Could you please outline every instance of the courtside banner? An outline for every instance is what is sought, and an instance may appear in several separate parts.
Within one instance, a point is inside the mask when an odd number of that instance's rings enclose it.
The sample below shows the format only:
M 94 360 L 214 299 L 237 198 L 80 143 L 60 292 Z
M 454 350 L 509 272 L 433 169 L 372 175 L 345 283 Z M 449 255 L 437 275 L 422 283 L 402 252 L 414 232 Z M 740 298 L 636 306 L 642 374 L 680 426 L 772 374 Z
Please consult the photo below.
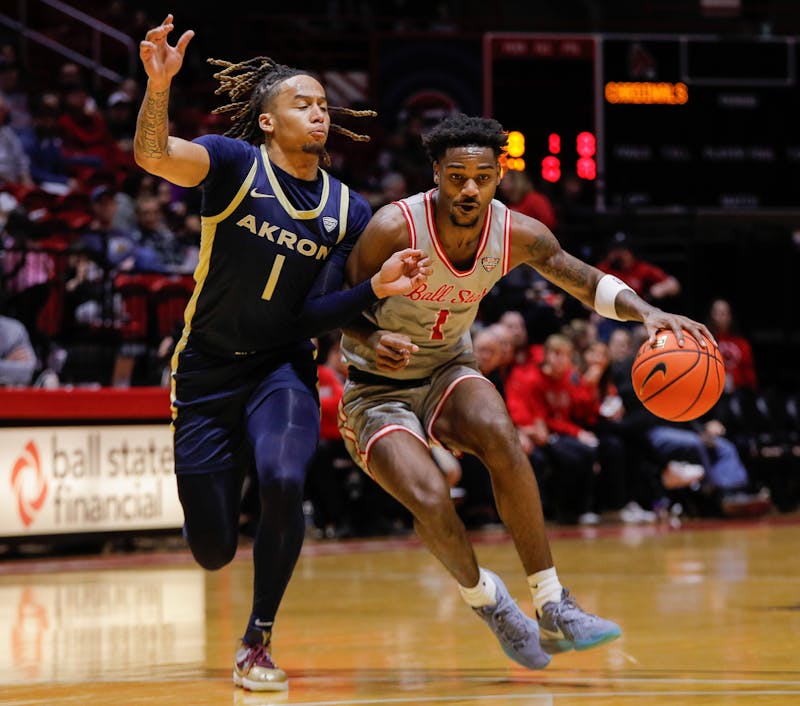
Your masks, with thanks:
M 0 537 L 12 537 L 146 529 L 179 528 L 184 524 L 174 474 L 171 429 L 165 424 L 149 425 L 17 428 L 0 430 Z

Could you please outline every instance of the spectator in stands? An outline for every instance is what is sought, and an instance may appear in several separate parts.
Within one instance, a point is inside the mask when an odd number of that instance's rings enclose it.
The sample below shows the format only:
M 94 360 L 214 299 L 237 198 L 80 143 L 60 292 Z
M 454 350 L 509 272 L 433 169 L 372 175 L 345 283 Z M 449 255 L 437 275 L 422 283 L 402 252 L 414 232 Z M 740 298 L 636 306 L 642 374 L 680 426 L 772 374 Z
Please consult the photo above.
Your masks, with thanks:
M 707 326 L 714 336 L 725 364 L 726 374 L 726 389 L 729 393 L 742 387 L 753 391 L 758 390 L 758 382 L 751 345 L 747 339 L 740 334 L 734 320 L 730 303 L 726 299 L 718 298 L 712 301 L 707 319 Z
M 136 241 L 135 269 L 139 271 L 156 272 L 175 272 L 185 261 L 175 234 L 168 225 L 162 204 L 158 196 L 141 195 L 136 201 L 137 228 L 134 237 Z
M 6 106 L 9 114 L 9 124 L 12 128 L 24 142 L 32 129 L 32 118 L 30 110 L 31 93 L 25 85 L 19 62 L 15 50 L 11 50 L 12 56 L 7 56 L 0 57 L 0 98 Z M 5 45 L 3 49 L 9 49 L 9 45 Z
M 16 319 L 0 315 L 0 385 L 29 385 L 32 381 L 37 364 L 37 357 L 32 345 L 27 331 L 24 325 Z
M 541 481 L 546 487 L 545 496 L 553 498 L 549 510 L 557 521 L 567 524 L 596 524 L 600 518 L 594 511 L 595 474 L 603 465 L 607 477 L 617 479 L 624 473 L 621 456 L 622 450 L 609 444 L 601 445 L 602 440 L 589 428 L 587 410 L 590 401 L 588 393 L 573 362 L 574 350 L 572 342 L 562 334 L 553 334 L 546 339 L 544 346 L 544 359 L 541 366 L 532 365 L 516 368 L 509 377 L 506 386 L 506 402 L 512 419 L 521 433 L 528 437 L 531 446 L 543 450 L 552 473 Z
M 500 374 L 500 368 L 503 358 L 502 345 L 495 326 L 489 326 L 477 330 L 473 336 L 473 350 L 480 370 L 498 389 L 502 395 L 503 383 Z
M 103 267 L 113 270 L 131 270 L 136 262 L 136 250 L 137 240 L 133 232 L 114 226 L 117 207 L 116 190 L 111 185 L 99 185 L 92 190 L 90 195 L 92 215 L 92 219 L 86 231 L 80 236 L 80 243 L 86 250 L 92 252 Z
M 113 171 L 118 168 L 132 165 L 132 159 L 126 159 L 123 155 L 110 132 L 104 116 L 82 81 L 64 83 L 61 101 L 62 113 L 58 119 L 58 123 L 64 143 L 65 152 L 72 157 L 94 157 L 100 160 L 105 171 Z M 79 170 L 78 176 L 88 181 L 98 170 L 92 167 L 86 166 Z
M 678 296 L 681 290 L 679 281 L 659 267 L 638 257 L 634 252 L 632 239 L 626 232 L 618 231 L 608 243 L 605 257 L 596 264 L 597 268 L 606 273 L 617 277 L 628 285 L 641 297 L 648 302 L 659 306 L 663 300 Z M 611 331 L 615 328 L 631 328 L 637 326 L 636 322 L 619 322 L 606 319 L 602 320 L 595 316 L 598 323 L 598 331 L 601 339 L 607 341 Z
M 636 499 L 643 498 L 646 505 L 652 505 L 653 497 L 645 491 L 652 479 L 645 474 L 635 454 L 621 452 L 627 438 L 621 424 L 625 412 L 622 400 L 612 378 L 611 359 L 607 343 L 595 340 L 588 344 L 581 356 L 582 380 L 590 394 L 587 417 L 591 422 L 591 428 L 601 441 L 601 445 L 609 445 L 616 454 L 617 467 L 624 470 L 616 475 L 607 475 L 602 463 L 597 481 L 597 508 L 604 520 L 620 521 L 627 524 L 656 522 L 657 516 L 655 512 L 644 509 Z
M 123 90 L 117 90 L 110 95 L 107 101 L 104 115 L 110 135 L 112 136 L 121 152 L 128 154 L 132 152 L 136 123 L 136 108 L 135 103 L 136 97 Z
M 499 321 L 492 324 L 488 327 L 495 337 L 499 345 L 500 351 L 500 360 L 497 371 L 500 380 L 503 386 L 513 366 L 515 353 L 513 339 L 513 333 L 506 325 L 502 324 Z
M 38 319 L 51 293 L 51 284 L 55 270 L 55 264 L 50 253 L 41 248 L 37 240 L 37 227 L 23 207 L 18 206 L 8 213 L 4 229 L 0 234 L 0 280 L 5 314 L 21 321 L 25 327 L 40 360 L 44 360 L 49 355 L 51 343 L 49 336 L 40 329 Z M 11 194 L 5 194 L 9 199 Z
M 608 244 L 605 258 L 598 263 L 597 267 L 608 274 L 612 274 L 625 282 L 641 297 L 649 302 L 658 302 L 664 299 L 677 296 L 681 290 L 680 282 L 674 277 L 655 265 L 640 258 L 635 254 L 631 237 L 625 232 L 620 231 L 613 236 Z
M 513 349 L 513 357 L 512 364 L 524 363 L 530 358 L 531 354 L 527 324 L 523 314 L 519 311 L 510 309 L 502 314 L 497 322 L 506 327 L 511 335 L 511 341 Z M 541 345 L 536 348 L 541 350 Z
M 71 176 L 70 167 L 71 163 L 65 152 L 58 125 L 58 117 L 60 113 L 59 101 L 57 93 L 49 91 L 39 95 L 32 105 L 33 129 L 28 140 L 24 146 L 31 163 L 30 169 L 33 180 L 43 189 L 51 193 L 64 194 L 76 189 L 79 183 Z M 99 160 L 95 163 L 99 167 Z
M 25 150 L 23 142 L 19 135 L 10 125 L 11 115 L 3 99 L 0 95 L 0 186 L 5 182 L 9 184 L 29 188 L 34 186 L 30 168 L 30 159 Z
M 80 240 L 70 246 L 66 269 L 63 274 L 65 298 L 63 335 L 65 340 L 72 341 L 87 327 L 98 327 L 103 324 L 106 301 L 106 283 L 105 256 L 92 249 Z
M 598 341 L 598 333 L 596 323 L 590 319 L 586 319 L 576 318 L 571 320 L 563 326 L 561 332 L 571 340 L 575 349 L 575 361 L 576 365 L 581 366 L 585 361 L 585 355 Z M 594 348 L 595 355 L 598 351 L 604 349 Z
M 146 172 L 138 169 L 124 175 L 115 196 L 117 207 L 115 211 L 113 222 L 114 227 L 131 232 L 137 228 L 136 201 L 141 195 L 156 195 L 156 177 Z
M 557 219 L 553 205 L 548 197 L 543 192 L 536 189 L 533 180 L 527 171 L 507 170 L 499 185 L 500 192 L 507 206 L 511 209 L 522 213 L 540 221 L 552 230 L 557 228 Z

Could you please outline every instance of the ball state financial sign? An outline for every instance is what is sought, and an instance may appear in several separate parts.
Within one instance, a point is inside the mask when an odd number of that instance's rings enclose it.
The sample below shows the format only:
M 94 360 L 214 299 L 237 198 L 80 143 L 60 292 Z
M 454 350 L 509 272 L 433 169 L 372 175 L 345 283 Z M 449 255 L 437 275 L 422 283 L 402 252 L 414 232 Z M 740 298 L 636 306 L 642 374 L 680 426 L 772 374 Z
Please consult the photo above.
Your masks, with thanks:
M 138 425 L 133 426 L 21 428 L 0 430 L 0 536 L 7 537 L 106 531 L 171 528 L 182 527 L 183 517 L 175 484 L 171 434 L 168 425 Z

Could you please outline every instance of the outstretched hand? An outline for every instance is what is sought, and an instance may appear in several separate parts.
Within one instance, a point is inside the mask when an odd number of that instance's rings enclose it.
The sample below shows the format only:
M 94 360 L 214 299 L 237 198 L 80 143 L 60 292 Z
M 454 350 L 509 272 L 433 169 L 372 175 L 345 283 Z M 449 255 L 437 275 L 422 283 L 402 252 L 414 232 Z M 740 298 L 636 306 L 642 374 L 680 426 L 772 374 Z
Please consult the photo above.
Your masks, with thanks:
M 174 28 L 173 19 L 173 14 L 168 14 L 161 25 L 148 31 L 144 40 L 140 42 L 140 58 L 153 88 L 160 90 L 168 87 L 172 79 L 178 72 L 182 65 L 185 52 L 188 44 L 195 34 L 193 30 L 187 30 L 180 37 L 175 46 L 168 45 L 167 38 Z
M 705 344 L 703 337 L 716 344 L 714 337 L 706 326 L 682 315 L 670 314 L 657 308 L 654 308 L 644 316 L 643 322 L 648 334 L 648 341 L 650 345 L 655 344 L 657 333 L 661 330 L 672 330 L 680 346 L 684 346 L 684 333 L 688 331 L 704 348 Z
M 408 294 L 425 281 L 432 270 L 430 266 L 430 260 L 423 250 L 407 248 L 394 253 L 385 261 L 380 270 L 372 278 L 372 287 L 378 297 L 383 298 L 388 296 Z

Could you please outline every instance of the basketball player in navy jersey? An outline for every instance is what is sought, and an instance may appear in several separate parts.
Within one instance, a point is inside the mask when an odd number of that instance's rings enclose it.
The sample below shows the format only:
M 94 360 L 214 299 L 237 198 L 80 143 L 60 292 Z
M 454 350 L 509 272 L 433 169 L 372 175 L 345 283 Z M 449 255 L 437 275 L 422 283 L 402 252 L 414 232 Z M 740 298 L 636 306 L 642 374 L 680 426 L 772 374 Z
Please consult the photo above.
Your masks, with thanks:
M 194 557 L 205 569 L 218 569 L 232 560 L 237 547 L 240 498 L 244 470 L 254 462 L 258 477 L 262 510 L 254 541 L 254 596 L 251 616 L 234 662 L 233 683 L 250 690 L 275 691 L 287 689 L 288 677 L 271 659 L 271 637 L 275 615 L 300 552 L 304 534 L 302 502 L 305 473 L 317 445 L 320 421 L 314 346 L 308 337 L 339 326 L 382 297 L 405 293 L 424 282 L 427 272 L 424 253 L 410 249 L 391 254 L 378 272 L 354 288 L 342 290 L 345 261 L 372 214 L 366 200 L 320 168 L 330 127 L 356 139 L 368 139 L 332 124 L 325 90 L 308 72 L 281 65 L 264 56 L 239 64 L 210 59 L 222 69 L 215 76 L 232 101 L 214 112 L 233 112 L 232 125 L 225 135 L 206 135 L 190 142 L 168 135 L 168 104 L 171 81 L 180 68 L 193 31 L 185 31 L 173 47 L 166 39 L 174 27 L 172 14 L 148 32 L 139 49 L 149 81 L 138 118 L 134 144 L 136 163 L 149 172 L 184 187 L 202 186 L 202 240 L 195 289 L 186 310 L 184 331 L 173 357 L 172 394 L 175 464 L 179 495 L 185 518 L 184 531 Z
M 494 198 L 502 176 L 501 161 L 508 135 L 495 120 L 457 114 L 445 119 L 423 136 L 431 160 L 436 188 L 384 206 L 374 216 L 348 259 L 348 276 L 354 285 L 372 276 L 386 257 L 411 246 L 429 252 L 433 274 L 409 293 L 371 305 L 360 326 L 348 325 L 341 345 L 350 367 L 340 409 L 340 430 L 354 459 L 413 514 L 416 532 L 454 578 L 465 601 L 487 622 L 508 656 L 531 670 L 546 667 L 552 654 L 572 649 L 588 649 L 620 636 L 619 625 L 583 611 L 559 581 L 549 547 L 536 480 L 500 393 L 477 369 L 470 333 L 481 300 L 500 278 L 518 265 L 527 265 L 605 317 L 643 322 L 653 343 L 658 329 L 672 329 L 681 341 L 685 329 L 697 338 L 710 335 L 705 326 L 682 316 L 665 313 L 642 300 L 627 285 L 566 253 L 548 228 L 536 219 L 510 210 Z M 450 498 L 449 487 L 430 455 L 431 443 L 480 457 L 489 472 L 499 513 L 512 538 L 526 574 L 538 623 L 520 610 L 497 575 L 479 566 L 463 525 Z

